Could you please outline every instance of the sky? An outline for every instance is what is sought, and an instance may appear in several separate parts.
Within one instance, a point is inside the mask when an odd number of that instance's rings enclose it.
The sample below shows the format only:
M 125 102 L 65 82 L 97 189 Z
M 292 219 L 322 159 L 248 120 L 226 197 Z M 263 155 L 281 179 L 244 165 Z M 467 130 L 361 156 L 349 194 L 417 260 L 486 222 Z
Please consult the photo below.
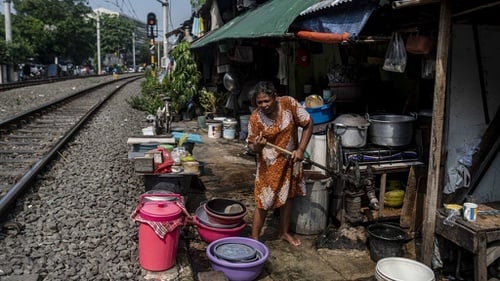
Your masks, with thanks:
M 151 12 L 156 14 L 158 26 L 158 33 L 163 35 L 163 10 L 161 2 L 169 2 L 169 13 L 167 17 L 168 25 L 168 31 L 178 28 L 182 23 L 191 17 L 191 5 L 189 0 L 112 0 L 89 0 L 89 6 L 95 9 L 100 8 L 104 8 L 124 14 L 132 18 L 137 19 L 143 22 L 146 22 L 147 14 Z

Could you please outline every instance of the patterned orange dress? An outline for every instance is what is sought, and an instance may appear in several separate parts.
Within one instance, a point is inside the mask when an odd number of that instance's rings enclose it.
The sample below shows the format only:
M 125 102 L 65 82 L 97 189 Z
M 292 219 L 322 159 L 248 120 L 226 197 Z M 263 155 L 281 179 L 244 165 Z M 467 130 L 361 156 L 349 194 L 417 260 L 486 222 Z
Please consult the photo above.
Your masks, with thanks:
M 257 207 L 266 210 L 278 208 L 286 203 L 287 198 L 292 198 L 296 196 L 305 194 L 305 183 L 302 171 L 299 173 L 294 172 L 293 162 L 289 156 L 272 147 L 266 146 L 258 156 L 256 178 L 254 186 L 254 193 Z M 277 97 L 278 107 L 278 118 L 275 120 L 270 119 L 259 109 L 254 110 L 249 119 L 247 142 L 253 143 L 260 133 L 271 143 L 290 151 L 295 150 L 298 146 L 298 127 L 303 127 L 307 125 L 311 117 L 304 107 L 293 98 L 288 96 Z

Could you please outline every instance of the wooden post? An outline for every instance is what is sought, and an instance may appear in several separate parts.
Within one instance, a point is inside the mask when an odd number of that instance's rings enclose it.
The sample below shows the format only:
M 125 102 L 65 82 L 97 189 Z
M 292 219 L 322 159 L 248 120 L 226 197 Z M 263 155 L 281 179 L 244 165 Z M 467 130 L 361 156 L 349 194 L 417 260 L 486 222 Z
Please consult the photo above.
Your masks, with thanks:
M 417 185 L 416 174 L 414 166 L 411 166 L 408 175 L 407 183 L 404 198 L 403 205 L 400 218 L 400 226 L 408 233 L 409 237 L 414 238 L 414 234 L 416 227 L 415 222 L 416 224 L 416 210 L 417 204 L 416 200 L 417 196 Z
M 436 69 L 434 93 L 430 149 L 427 186 L 423 224 L 422 262 L 428 266 L 431 266 L 431 264 L 436 223 L 436 216 L 438 200 L 442 191 L 442 186 L 440 181 L 442 170 L 442 146 L 443 134 L 444 112 L 446 91 L 448 58 L 450 40 L 451 20 L 451 0 L 441 0 L 440 17 L 436 61 Z

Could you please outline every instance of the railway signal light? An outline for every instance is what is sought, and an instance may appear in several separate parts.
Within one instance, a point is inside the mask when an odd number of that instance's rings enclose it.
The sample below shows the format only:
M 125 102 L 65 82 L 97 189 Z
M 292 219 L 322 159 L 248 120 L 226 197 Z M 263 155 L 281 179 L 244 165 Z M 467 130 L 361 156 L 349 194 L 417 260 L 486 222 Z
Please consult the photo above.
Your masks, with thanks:
M 156 16 L 154 13 L 148 13 L 147 16 L 147 24 L 150 26 L 155 26 L 157 25 L 157 21 Z
M 150 13 L 147 14 L 147 19 L 146 23 L 147 23 L 146 29 L 148 38 L 154 38 L 158 36 L 157 19 L 155 13 L 150 12 Z

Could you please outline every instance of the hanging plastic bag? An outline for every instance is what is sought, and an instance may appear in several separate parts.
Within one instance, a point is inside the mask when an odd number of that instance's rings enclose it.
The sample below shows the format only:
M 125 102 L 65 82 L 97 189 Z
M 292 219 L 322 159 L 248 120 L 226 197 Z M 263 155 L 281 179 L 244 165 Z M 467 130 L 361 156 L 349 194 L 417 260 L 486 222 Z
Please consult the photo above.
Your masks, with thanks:
M 394 72 L 398 72 L 401 73 L 405 71 L 406 64 L 407 60 L 407 55 L 404 42 L 399 33 L 393 31 L 393 33 L 386 52 L 385 59 L 383 67 L 383 70 Z

